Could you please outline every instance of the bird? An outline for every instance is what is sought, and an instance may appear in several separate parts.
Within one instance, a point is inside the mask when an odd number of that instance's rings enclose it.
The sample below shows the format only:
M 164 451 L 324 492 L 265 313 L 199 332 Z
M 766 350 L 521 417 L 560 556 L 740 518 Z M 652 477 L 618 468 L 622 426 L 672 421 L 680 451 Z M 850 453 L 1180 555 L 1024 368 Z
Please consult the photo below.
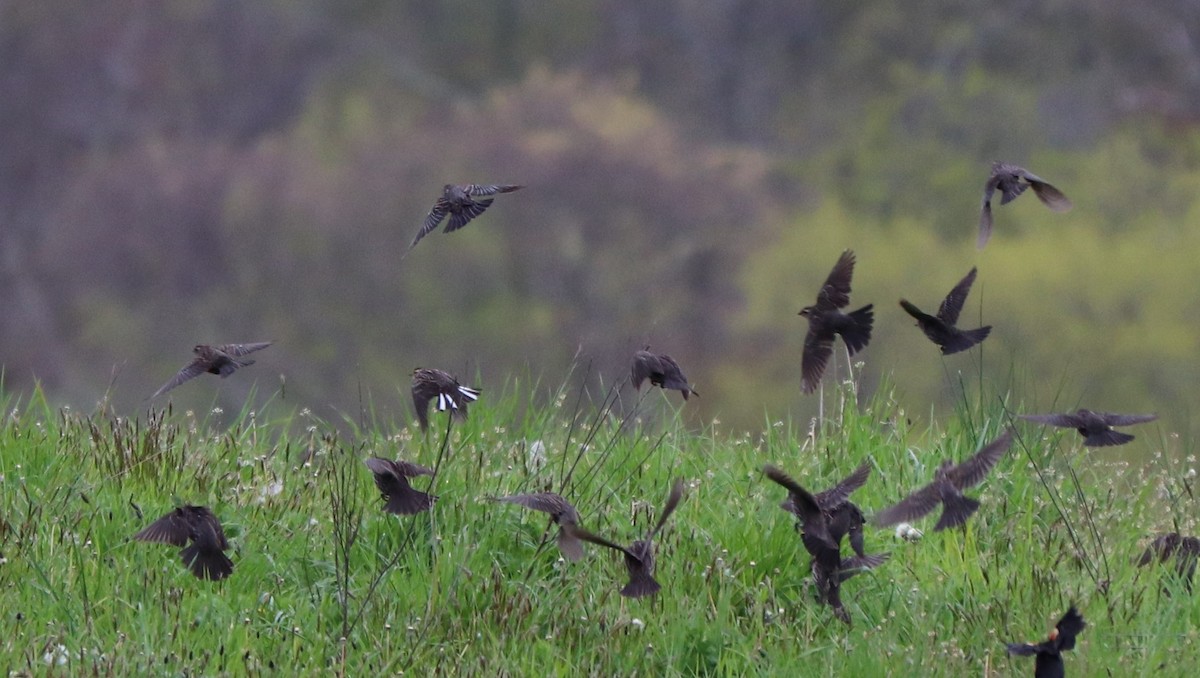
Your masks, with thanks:
M 823 544 L 827 547 L 837 549 L 839 544 L 831 536 L 829 526 L 829 518 L 814 496 L 778 467 L 768 464 L 761 470 L 769 479 L 788 490 L 789 495 L 784 504 L 785 508 L 790 502 L 790 510 L 797 518 L 800 524 L 802 534 Z
M 997 190 L 1002 191 L 1001 206 L 1008 203 L 1019 196 L 1028 188 L 1032 188 L 1042 203 L 1055 212 L 1064 212 L 1071 209 L 1072 203 L 1059 189 L 1021 167 L 1001 162 L 994 162 L 988 180 L 985 185 L 980 215 L 977 248 L 982 250 L 990 238 L 993 223 L 991 200 L 993 193 Z
M 492 501 L 516 504 L 532 510 L 548 513 L 553 521 L 559 528 L 556 540 L 557 546 L 562 555 L 569 561 L 579 561 L 584 555 L 582 544 L 576 534 L 579 522 L 579 515 L 575 507 L 560 495 L 549 492 L 524 494 L 488 498 Z
M 1036 655 L 1035 668 L 1035 678 L 1062 678 L 1065 674 L 1061 652 L 1071 650 L 1075 647 L 1076 638 L 1088 625 L 1073 604 L 1058 622 L 1046 641 L 1038 644 L 1020 643 L 1007 643 L 1007 650 L 1011 655 L 1025 656 Z
M 253 364 L 254 360 L 238 359 L 243 356 L 269 347 L 274 342 L 257 342 L 219 345 L 215 346 L 203 344 L 196 345 L 192 350 L 196 357 L 150 397 L 152 399 L 204 373 L 218 374 L 223 378 L 227 377 L 238 369 Z
M 443 194 L 435 203 L 427 215 L 420 229 L 409 246 L 410 251 L 424 237 L 437 228 L 441 221 L 449 214 L 450 218 L 443 232 L 448 233 L 458 230 L 483 213 L 492 203 L 494 198 L 475 200 L 479 196 L 487 196 L 513 192 L 524 187 L 520 185 L 487 185 L 467 184 L 463 185 L 447 184 L 443 188 Z
M 644 539 L 635 541 L 628 547 L 623 547 L 609 540 L 579 528 L 575 534 L 581 539 L 622 552 L 629 579 L 628 583 L 619 591 L 620 595 L 631 598 L 637 598 L 653 595 L 661 590 L 661 585 L 653 576 L 655 565 L 653 539 L 662 528 L 681 500 L 683 492 L 683 483 L 681 479 L 674 482 L 666 502 L 654 527 L 648 531 Z
M 480 388 L 462 386 L 456 377 L 442 370 L 434 368 L 417 368 L 413 370 L 411 390 L 413 401 L 420 425 L 423 430 L 428 427 L 428 409 L 430 401 L 436 399 L 436 407 L 438 411 L 451 411 L 461 418 L 466 418 L 468 404 L 477 400 L 481 392 Z
M 1192 537 L 1185 537 L 1173 532 L 1160 535 L 1153 540 L 1137 561 L 1139 567 L 1145 566 L 1156 561 L 1163 563 L 1174 556 L 1176 562 L 1176 572 L 1184 579 L 1188 592 L 1192 590 L 1192 582 L 1200 555 L 1200 538 Z
M 211 580 L 219 580 L 229 577 L 233 573 L 234 563 L 223 553 L 230 547 L 219 521 L 209 508 L 203 506 L 185 505 L 174 509 L 134 535 L 133 539 L 144 542 L 161 543 L 181 547 L 180 558 L 196 578 Z
M 434 470 L 411 462 L 372 457 L 363 461 L 373 474 L 375 483 L 385 500 L 383 511 L 398 515 L 411 515 L 428 510 L 436 500 L 436 496 L 413 489 L 407 478 L 422 475 L 433 476 Z
M 818 294 L 816 303 L 799 311 L 799 315 L 807 318 L 809 324 L 802 356 L 802 392 L 812 393 L 819 384 L 828 361 L 832 354 L 832 345 L 836 335 L 841 335 L 851 356 L 866 347 L 870 340 L 873 321 L 873 305 L 869 304 L 846 315 L 839 310 L 848 305 L 853 271 L 856 259 L 852 250 L 844 250 Z
M 851 619 L 840 598 L 840 587 L 846 580 L 863 571 L 877 567 L 890 559 L 890 553 L 867 556 L 854 556 L 842 559 L 839 551 L 817 543 L 810 564 L 810 569 L 817 592 L 818 600 L 831 608 L 835 617 L 847 625 L 851 626 Z
M 864 485 L 870 474 L 870 464 L 864 462 L 853 472 L 832 488 L 812 495 L 818 507 L 824 515 L 824 519 L 831 541 L 838 544 L 843 536 L 849 535 L 852 547 L 859 556 L 865 556 L 863 542 L 862 525 L 865 521 L 859 508 L 849 501 L 850 494 Z M 789 496 L 779 505 L 786 511 L 793 514 L 799 519 L 796 526 L 798 531 L 803 531 L 803 516 L 797 505 L 796 495 L 789 490 Z
M 1134 414 L 1130 415 L 1099 412 L 1095 412 L 1085 409 L 1080 409 L 1074 413 L 1035 415 L 1019 415 L 1020 419 L 1058 427 L 1073 428 L 1084 437 L 1084 446 L 1097 447 L 1121 445 L 1134 440 L 1135 436 L 1113 430 L 1113 426 L 1127 426 L 1154 421 L 1158 418 L 1156 414 Z
M 666 390 L 679 390 L 685 401 L 692 395 L 700 396 L 689 383 L 677 362 L 668 355 L 651 353 L 648 346 L 643 350 L 637 351 L 634 358 L 631 379 L 635 390 L 639 390 L 644 380 L 649 379 L 652 386 L 658 386 Z
M 985 446 L 973 456 L 956 466 L 951 460 L 945 460 L 936 471 L 934 481 L 876 515 L 874 522 L 881 527 L 914 520 L 927 514 L 943 503 L 943 511 L 933 531 L 937 531 L 961 525 L 979 508 L 979 501 L 962 495 L 962 490 L 978 485 L 1009 449 L 1012 441 L 1011 431 L 1006 430 L 1000 437 Z
M 928 315 L 905 299 L 900 300 L 901 307 L 911 316 L 917 320 L 918 325 L 929 339 L 940 347 L 943 355 L 949 355 L 966 350 L 986 339 L 992 328 L 987 326 L 972 330 L 960 330 L 955 326 L 963 306 L 976 277 L 977 269 L 973 267 L 970 271 L 951 291 L 942 302 L 935 316 Z

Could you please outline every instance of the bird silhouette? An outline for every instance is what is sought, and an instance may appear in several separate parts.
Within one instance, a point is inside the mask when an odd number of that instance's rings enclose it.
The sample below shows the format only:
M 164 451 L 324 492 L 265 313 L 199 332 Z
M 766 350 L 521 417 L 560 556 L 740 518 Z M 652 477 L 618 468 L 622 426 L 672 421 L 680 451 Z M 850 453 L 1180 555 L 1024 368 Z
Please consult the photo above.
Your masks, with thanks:
M 398 515 L 411 515 L 428 510 L 436 500 L 436 496 L 416 490 L 409 483 L 408 478 L 423 475 L 433 476 L 434 471 L 426 467 L 406 461 L 385 459 L 372 457 L 363 461 L 373 474 L 375 483 L 385 500 L 383 511 Z
M 1019 196 L 1028 188 L 1032 188 L 1042 203 L 1055 212 L 1065 212 L 1072 208 L 1070 200 L 1057 188 L 1021 167 L 1000 162 L 994 162 L 989 178 L 985 185 L 980 215 L 977 248 L 982 249 L 987 243 L 991 234 L 993 222 L 991 200 L 996 189 L 1002 191 L 1001 206 L 1008 203 Z
M 478 196 L 487 196 L 512 192 L 524 187 L 520 185 L 484 185 L 468 184 L 464 185 L 446 184 L 443 188 L 443 195 L 437 200 L 425 219 L 420 229 L 409 246 L 410 251 L 424 237 L 434 230 L 448 214 L 450 218 L 443 232 L 449 233 L 459 229 L 484 212 L 493 202 L 493 198 L 477 200 Z
M 690 395 L 700 395 L 689 384 L 678 363 L 668 355 L 651 353 L 648 347 L 635 353 L 631 378 L 634 388 L 639 391 L 644 380 L 649 379 L 652 386 L 658 386 L 666 390 L 679 390 L 686 401 Z
M 174 376 L 154 393 L 150 398 L 154 398 L 204 373 L 218 374 L 223 378 L 227 377 L 238 369 L 253 364 L 255 360 L 240 360 L 241 356 L 267 348 L 274 342 L 260 342 L 241 344 L 229 344 L 213 346 L 203 344 L 197 345 L 192 349 L 195 357 Z
M 935 472 L 935 478 L 933 482 L 914 492 L 901 501 L 876 515 L 874 522 L 882 527 L 915 520 L 929 513 L 942 504 L 943 511 L 934 529 L 938 531 L 964 524 L 980 505 L 978 501 L 963 495 L 962 490 L 975 486 L 981 482 L 1009 449 L 1012 439 L 1010 431 L 1005 431 L 1000 437 L 985 446 L 973 456 L 957 465 L 946 459 Z
M 682 497 L 683 489 L 682 480 L 675 480 L 667 500 L 654 527 L 648 531 L 644 539 L 634 541 L 628 548 L 582 529 L 576 530 L 576 535 L 581 539 L 622 552 L 629 580 L 619 593 L 626 597 L 635 598 L 653 595 L 661 590 L 661 585 L 654 577 L 655 562 L 653 540 L 677 507 Z
M 855 259 L 854 251 L 846 250 L 841 255 L 818 294 L 816 303 L 801 310 L 798 315 L 806 317 L 809 323 L 802 356 L 802 392 L 811 393 L 817 388 L 832 352 L 832 345 L 836 335 L 841 335 L 851 356 L 866 347 L 870 340 L 873 321 L 873 305 L 869 304 L 846 315 L 839 310 L 848 305 Z
M 220 580 L 232 575 L 234 564 L 223 552 L 230 548 L 219 521 L 208 507 L 187 505 L 174 509 L 134 535 L 133 539 L 144 542 L 169 544 L 181 548 L 179 555 L 182 561 L 197 579 Z
M 556 540 L 558 549 L 567 560 L 579 561 L 584 555 L 582 544 L 576 534 L 578 530 L 579 516 L 575 507 L 558 494 L 546 492 L 540 493 L 523 494 L 488 498 L 492 501 L 516 504 L 532 510 L 548 513 L 553 521 L 559 528 Z
M 1137 561 L 1139 567 L 1148 565 L 1156 561 L 1163 563 L 1174 557 L 1176 561 L 1176 572 L 1184 581 L 1188 591 L 1191 592 L 1194 575 L 1200 555 L 1200 539 L 1193 537 L 1185 537 L 1177 533 L 1172 532 L 1161 535 L 1153 540 Z
M 943 355 L 950 355 L 970 348 L 986 339 L 990 333 L 991 325 L 972 330 L 960 330 L 955 326 L 978 271 L 973 267 L 967 275 L 956 285 L 942 302 L 935 316 L 928 315 L 905 299 L 900 300 L 901 307 L 911 316 L 917 320 L 918 325 L 929 339 L 940 347 Z
M 1071 650 L 1075 647 L 1076 638 L 1086 627 L 1086 622 L 1073 604 L 1065 615 L 1059 620 L 1046 641 L 1038 644 L 1020 643 L 1007 643 L 1007 650 L 1011 655 L 1025 656 L 1036 655 L 1035 666 L 1035 678 L 1063 678 L 1065 671 L 1061 652 Z
M 1084 445 L 1091 447 L 1113 446 L 1125 444 L 1135 439 L 1133 435 L 1113 430 L 1114 426 L 1127 426 L 1154 421 L 1158 418 L 1156 414 L 1134 414 L 1130 415 L 1098 412 L 1094 412 L 1086 409 L 1081 409 L 1074 413 L 1035 415 L 1019 415 L 1020 419 L 1058 427 L 1073 428 L 1084 438 Z
M 456 377 L 442 370 L 434 368 L 418 368 L 413 371 L 411 390 L 414 405 L 421 429 L 428 428 L 428 410 L 430 402 L 436 400 L 436 410 L 441 411 L 451 411 L 461 418 L 466 418 L 468 404 L 477 400 L 481 392 L 479 388 L 462 386 Z
M 761 470 L 769 479 L 787 489 L 789 494 L 782 505 L 796 516 L 799 522 L 801 532 L 814 540 L 821 542 L 827 547 L 837 549 L 839 544 L 830 536 L 829 517 L 821 507 L 816 497 L 778 467 L 768 464 Z

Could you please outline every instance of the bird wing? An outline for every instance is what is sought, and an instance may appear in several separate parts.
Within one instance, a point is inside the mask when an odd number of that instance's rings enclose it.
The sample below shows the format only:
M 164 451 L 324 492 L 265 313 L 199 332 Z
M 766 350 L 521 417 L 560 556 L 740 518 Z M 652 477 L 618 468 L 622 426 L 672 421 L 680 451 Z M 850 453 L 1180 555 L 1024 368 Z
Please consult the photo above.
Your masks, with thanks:
M 1158 414 L 1134 414 L 1130 415 L 1111 413 L 1097 413 L 1103 420 L 1106 425 L 1111 426 L 1127 426 L 1154 421 L 1158 418 Z
M 196 358 L 183 368 L 173 377 L 155 392 L 150 398 L 154 398 L 206 372 L 208 368 L 208 363 L 204 360 L 200 358 Z
M 575 508 L 561 496 L 553 493 L 534 493 L 492 498 L 496 501 L 516 504 L 526 508 L 551 514 L 559 524 L 577 522 L 577 513 Z
M 134 540 L 146 542 L 167 544 L 179 547 L 186 546 L 191 533 L 191 529 L 181 509 L 174 509 L 146 527 L 133 536 Z
M 850 303 L 851 281 L 856 260 L 853 250 L 844 250 L 819 292 L 817 298 L 817 309 L 823 311 L 828 311 L 841 308 Z
M 610 548 L 619 551 L 632 558 L 640 562 L 642 559 L 636 554 L 629 549 L 605 538 L 590 532 L 578 526 L 572 526 L 570 530 L 569 534 L 579 539 Z
M 500 193 L 509 193 L 523 188 L 523 185 L 480 185 L 470 184 L 465 187 L 465 192 L 469 195 L 473 196 L 484 195 L 492 195 Z
M 819 519 L 822 513 L 815 497 L 782 470 L 769 464 L 763 467 L 763 473 L 770 479 L 788 490 L 797 517 L 806 524 L 810 521 Z
M 449 205 L 445 198 L 439 198 L 429 212 L 426 217 L 421 227 L 410 244 L 409 249 L 411 249 L 424 237 L 434 230 L 445 217 L 448 211 Z
M 955 325 L 977 275 L 977 270 L 974 266 L 970 271 L 950 292 L 940 305 L 936 316 L 948 325 Z
M 1030 656 L 1038 654 L 1040 647 L 1026 643 L 1008 643 L 1006 646 L 1009 654 L 1021 656 Z
M 213 512 L 206 507 L 189 507 L 192 509 L 191 518 L 194 530 L 201 533 L 210 530 L 216 541 L 216 545 L 222 550 L 228 549 L 229 545 L 220 522 Z
M 492 203 L 494 199 L 487 199 L 478 201 L 472 201 L 463 205 L 459 211 L 452 212 L 449 220 L 442 232 L 447 233 L 455 231 L 463 227 L 473 219 L 481 215 Z
M 634 387 L 639 390 L 642 383 L 647 379 L 651 378 L 653 374 L 657 373 L 662 374 L 662 369 L 657 356 L 645 350 L 636 352 L 634 359 L 631 377 Z
M 991 199 L 1000 182 L 1000 175 L 994 171 L 985 184 L 981 205 L 978 229 L 977 249 L 983 249 L 990 238 L 993 224 L 993 218 L 991 204 Z
M 1009 449 L 1012 441 L 1011 431 L 1006 430 L 1001 436 L 978 451 L 975 455 L 959 464 L 948 472 L 947 476 L 957 489 L 962 490 L 976 485 L 981 482 Z
M 1021 168 L 1017 168 L 1018 174 L 1027 181 L 1040 201 L 1053 211 L 1058 212 L 1069 211 L 1073 206 L 1070 200 L 1056 187 L 1030 172 Z
M 256 342 L 258 343 L 232 344 L 228 344 L 217 346 L 218 350 L 232 357 L 240 357 L 266 348 L 272 345 L 273 342 Z
M 1070 650 L 1074 648 L 1076 636 L 1086 628 L 1086 623 L 1083 617 L 1074 606 L 1071 606 L 1067 612 L 1057 623 L 1056 627 L 1058 634 L 1054 642 L 1059 650 Z
M 682 497 L 683 491 L 683 483 L 682 479 L 677 479 L 674 483 L 672 487 L 667 500 L 660 514 L 659 519 L 653 529 L 646 536 L 645 541 L 649 542 L 661 529 L 669 517 L 676 509 Z
M 952 332 L 941 319 L 925 313 L 905 299 L 901 299 L 899 304 L 909 315 L 916 319 L 921 330 L 931 341 L 940 346 L 944 344 Z
M 854 471 L 835 486 L 815 495 L 816 502 L 820 508 L 826 511 L 831 511 L 842 505 L 852 493 L 863 486 L 869 477 L 871 469 L 869 462 L 864 462 Z
M 1082 422 L 1079 417 L 1073 414 L 1059 414 L 1029 415 L 1023 414 L 1018 416 L 1022 419 L 1038 423 L 1060 427 L 1077 428 L 1081 426 Z
M 811 325 L 806 335 L 802 358 L 802 392 L 809 393 L 815 391 L 819 385 L 827 364 L 832 355 L 833 334 L 822 331 L 816 331 Z
M 874 516 L 873 520 L 876 525 L 884 527 L 904 522 L 915 520 L 933 511 L 939 504 L 941 500 L 941 493 L 937 481 L 915 491 L 896 504 L 881 511 Z

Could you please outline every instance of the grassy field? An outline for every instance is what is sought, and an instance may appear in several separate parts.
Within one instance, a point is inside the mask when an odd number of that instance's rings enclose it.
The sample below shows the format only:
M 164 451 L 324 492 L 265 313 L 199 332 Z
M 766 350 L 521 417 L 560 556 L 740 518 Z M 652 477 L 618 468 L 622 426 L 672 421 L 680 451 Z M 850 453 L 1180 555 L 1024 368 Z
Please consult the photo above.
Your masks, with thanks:
M 1191 675 L 1200 660 L 1200 606 L 1163 567 L 1140 570 L 1131 563 L 1153 531 L 1196 531 L 1190 444 L 1144 426 L 1133 445 L 1149 449 L 1145 466 L 1122 463 L 1112 452 L 1081 450 L 1077 435 L 1018 424 L 1018 442 L 974 495 L 984 504 L 965 529 L 933 533 L 934 515 L 917 524 L 926 534 L 915 544 L 868 525 L 868 552 L 891 551 L 890 563 L 846 582 L 842 594 L 854 623 L 849 629 L 816 602 L 792 518 L 777 507 L 785 493 L 758 472 L 765 462 L 778 464 L 812 490 L 824 489 L 869 458 L 874 473 L 854 498 L 868 515 L 929 480 L 942 457 L 964 458 L 1011 421 L 1001 398 L 963 405 L 933 430 L 913 430 L 886 390 L 857 408 L 850 384 L 825 387 L 825 422 L 765 422 L 762 436 L 728 432 L 717 422 L 689 431 L 675 410 L 680 400 L 654 389 L 623 417 L 610 396 L 513 382 L 501 393 L 487 392 L 462 425 L 436 415 L 428 435 L 378 414 L 329 423 L 276 403 L 217 429 L 207 413 L 157 411 L 134 420 L 53 410 L 34 397 L 5 396 L 0 433 L 0 626 L 0 668 L 9 675 L 429 675 L 1031 675 L 1032 659 L 1006 656 L 1004 641 L 1041 641 L 1072 601 L 1090 622 L 1066 665 L 1069 675 Z M 559 490 L 578 506 L 585 526 L 627 544 L 654 519 L 674 477 L 686 479 L 686 497 L 658 542 L 658 577 L 665 587 L 656 600 L 623 600 L 624 569 L 618 557 L 593 546 L 579 564 L 560 561 L 545 515 L 484 500 L 491 494 Z M 170 546 L 130 542 L 130 536 L 179 502 L 209 504 L 224 523 L 237 569 L 231 578 L 217 583 L 193 579 Z M 403 520 L 384 514 L 364 457 L 398 456 L 439 469 L 432 488 L 441 497 L 431 512 Z

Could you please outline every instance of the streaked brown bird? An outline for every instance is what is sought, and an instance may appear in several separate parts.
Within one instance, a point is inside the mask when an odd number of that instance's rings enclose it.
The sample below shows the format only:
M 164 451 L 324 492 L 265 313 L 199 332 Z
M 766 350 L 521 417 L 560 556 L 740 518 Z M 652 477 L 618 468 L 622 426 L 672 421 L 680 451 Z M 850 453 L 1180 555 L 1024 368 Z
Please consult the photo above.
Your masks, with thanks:
M 492 501 L 516 504 L 532 510 L 548 513 L 553 521 L 559 528 L 556 540 L 558 549 L 567 560 L 579 561 L 584 555 L 582 544 L 577 536 L 579 519 L 578 511 L 566 499 L 555 493 L 540 493 L 525 494 L 488 498 Z
M 1085 409 L 1081 409 L 1074 413 L 1035 415 L 1019 415 L 1020 419 L 1058 427 L 1073 428 L 1084 438 L 1084 445 L 1091 447 L 1113 446 L 1125 444 L 1135 439 L 1133 435 L 1113 430 L 1114 426 L 1127 426 L 1154 421 L 1158 418 L 1156 414 L 1134 414 L 1130 415 L 1099 412 L 1095 412 Z
M 398 515 L 411 515 L 428 510 L 436 500 L 436 496 L 412 488 L 407 478 L 425 475 L 432 476 L 434 471 L 426 467 L 406 461 L 385 459 L 372 457 L 363 461 L 373 474 L 375 483 L 385 501 L 383 511 Z
M 1032 188 L 1041 202 L 1055 212 L 1064 212 L 1071 209 L 1072 203 L 1059 189 L 1021 167 L 1000 162 L 993 162 L 991 174 L 985 185 L 980 215 L 977 247 L 982 250 L 990 238 L 993 222 L 991 200 L 996 189 L 1002 191 L 1001 206 L 1008 203 L 1019 196 L 1028 188 Z
M 942 302 L 935 316 L 928 315 L 903 298 L 899 303 L 904 310 L 917 321 L 918 325 L 929 339 L 940 347 L 943 355 L 948 355 L 966 350 L 986 339 L 990 333 L 991 325 L 972 330 L 960 330 L 955 326 L 977 274 L 977 269 L 973 267 L 967 275 L 956 285 Z
M 929 513 L 942 504 L 943 510 L 934 531 L 962 525 L 979 507 L 979 501 L 962 495 L 962 491 L 980 483 L 1003 456 L 1011 446 L 1012 436 L 1010 431 L 1005 431 L 1000 437 L 985 446 L 973 456 L 957 465 L 946 459 L 936 471 L 934 481 L 913 493 L 898 503 L 882 511 L 875 516 L 875 524 L 882 527 L 915 520 Z
M 234 564 L 223 552 L 230 548 L 219 520 L 207 507 L 188 505 L 176 508 L 136 534 L 133 538 L 138 541 L 167 544 L 182 548 L 179 554 L 182 561 L 197 578 L 212 580 L 220 580 L 232 575 Z
M 849 304 L 853 271 L 856 259 L 852 250 L 846 250 L 842 254 L 818 294 L 816 303 L 801 310 L 798 314 L 807 318 L 809 325 L 802 356 L 802 392 L 810 393 L 817 389 L 832 352 L 832 345 L 836 335 L 841 335 L 851 356 L 866 347 L 870 340 L 873 322 L 873 305 L 869 304 L 846 315 L 839 310 Z
M 686 401 L 690 395 L 700 395 L 689 384 L 678 363 L 668 355 L 651 353 L 647 347 L 635 354 L 632 370 L 631 380 L 635 389 L 640 391 L 640 387 L 645 380 L 649 379 L 651 385 L 660 387 L 666 390 L 679 390 Z
M 428 410 L 430 402 L 436 400 L 436 408 L 439 412 L 450 411 L 460 418 L 466 419 L 468 404 L 477 400 L 481 392 L 479 388 L 467 387 L 460 384 L 457 378 L 442 370 L 434 368 L 418 368 L 413 371 L 411 390 L 414 406 L 421 428 L 425 430 L 428 426 Z
M 259 343 L 229 344 L 213 346 L 201 344 L 193 348 L 194 358 L 173 377 L 150 397 L 154 398 L 204 373 L 218 374 L 223 378 L 227 377 L 239 368 L 253 365 L 254 360 L 238 359 L 243 356 L 269 347 L 274 342 L 257 342 Z
M 1077 637 L 1086 627 L 1086 622 L 1073 604 L 1065 615 L 1059 620 L 1046 641 L 1038 644 L 1020 643 L 1007 643 L 1007 650 L 1011 655 L 1025 656 L 1036 655 L 1035 666 L 1035 678 L 1064 678 L 1065 672 L 1061 652 L 1072 650 L 1075 646 Z
M 1186 537 L 1176 533 L 1167 533 L 1159 536 L 1152 541 L 1137 561 L 1137 566 L 1142 567 L 1154 562 L 1165 563 L 1174 556 L 1176 563 L 1176 572 L 1184 581 L 1188 591 L 1192 592 L 1192 584 L 1197 564 L 1200 559 L 1200 539 L 1193 537 Z
M 493 202 L 493 198 L 476 200 L 477 197 L 508 193 L 521 189 L 522 185 L 484 185 L 468 184 L 464 185 L 446 184 L 443 188 L 443 195 L 436 201 L 410 245 L 409 251 L 424 237 L 435 229 L 446 216 L 451 216 L 443 232 L 449 233 L 461 228 L 473 219 L 481 215 Z
M 680 502 L 683 492 L 683 483 L 680 479 L 675 481 L 657 522 L 642 540 L 635 541 L 627 548 L 582 529 L 577 530 L 577 536 L 581 539 L 622 552 L 629 579 L 628 583 L 619 591 L 620 595 L 632 598 L 637 598 L 656 594 L 661 589 L 661 585 L 653 576 L 655 564 L 653 540 Z

